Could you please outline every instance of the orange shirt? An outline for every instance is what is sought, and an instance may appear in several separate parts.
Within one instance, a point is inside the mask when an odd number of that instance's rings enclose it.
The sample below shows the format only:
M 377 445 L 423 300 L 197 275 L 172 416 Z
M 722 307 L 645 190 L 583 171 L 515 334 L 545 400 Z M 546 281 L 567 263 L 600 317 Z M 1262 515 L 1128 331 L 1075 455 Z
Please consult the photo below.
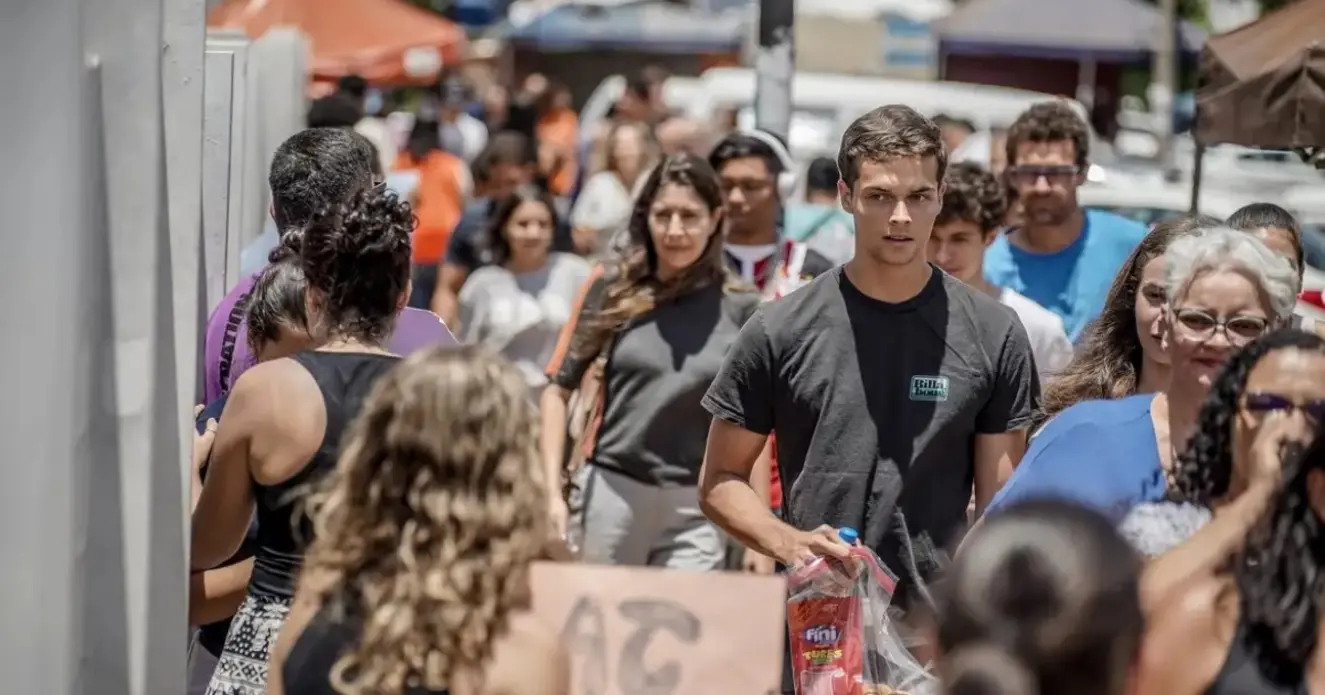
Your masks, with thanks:
M 536 134 L 540 148 L 551 147 L 561 155 L 561 165 L 552 176 L 548 186 L 555 195 L 565 196 L 569 195 L 575 183 L 577 172 L 578 117 L 573 110 L 566 109 L 550 112 L 539 119 Z
M 434 265 L 440 263 L 447 247 L 449 239 L 463 212 L 469 188 L 467 165 L 460 157 L 435 149 L 417 163 L 407 151 L 400 152 L 395 163 L 394 170 L 418 170 L 419 180 L 415 195 L 414 211 L 419 222 L 413 238 L 412 260 L 415 265 Z

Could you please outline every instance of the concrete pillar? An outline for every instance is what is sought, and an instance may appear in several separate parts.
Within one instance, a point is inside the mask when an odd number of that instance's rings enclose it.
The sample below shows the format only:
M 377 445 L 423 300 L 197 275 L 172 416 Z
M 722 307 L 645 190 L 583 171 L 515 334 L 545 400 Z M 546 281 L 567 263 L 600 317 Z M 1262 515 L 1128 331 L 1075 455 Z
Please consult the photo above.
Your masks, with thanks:
M 80 636 L 84 628 L 84 589 L 91 566 L 86 521 L 89 472 L 97 465 L 116 466 L 117 452 L 105 449 L 106 435 L 114 430 L 105 403 L 109 354 L 104 312 L 98 313 L 96 299 L 108 295 L 96 228 L 94 175 L 87 168 L 97 144 L 83 116 L 90 96 L 81 47 L 79 0 L 17 0 L 0 4 L 0 90 L 10 97 L 0 101 L 0 150 L 5 156 L 0 194 L 5 243 L 0 269 L 0 376 L 0 460 L 6 461 L 6 479 L 0 493 L 0 543 L 6 559 L 0 566 L 0 621 L 8 637 L 0 658 L 6 691 L 63 695 L 81 693 L 91 686 Z
M 106 214 L 109 244 L 114 396 L 108 403 L 118 424 L 113 442 L 106 442 L 105 450 L 118 452 L 118 467 L 94 470 L 89 548 L 105 555 L 101 562 L 122 566 L 123 589 L 118 597 L 111 592 L 88 593 L 86 643 L 93 656 L 91 668 L 119 674 L 118 664 L 124 664 L 128 693 L 139 695 L 180 692 L 184 683 L 187 630 L 186 604 L 185 509 L 181 432 L 189 404 L 179 402 L 181 368 L 177 365 L 175 308 L 167 193 L 162 54 L 165 31 L 162 0 L 83 0 L 84 49 L 100 63 L 100 117 L 107 199 Z M 120 623 L 126 639 L 116 643 L 103 640 Z M 119 543 L 110 535 L 119 520 Z M 89 579 L 105 577 L 93 567 Z M 97 693 L 121 692 L 99 687 Z M 194 354 L 179 357 L 192 363 Z

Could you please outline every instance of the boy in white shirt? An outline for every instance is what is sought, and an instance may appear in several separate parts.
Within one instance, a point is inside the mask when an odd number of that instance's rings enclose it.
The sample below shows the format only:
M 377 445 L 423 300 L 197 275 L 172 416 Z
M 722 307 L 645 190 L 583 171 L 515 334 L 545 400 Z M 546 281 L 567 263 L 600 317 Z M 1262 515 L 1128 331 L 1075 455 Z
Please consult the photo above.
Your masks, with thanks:
M 952 276 L 998 299 L 1018 316 L 1027 332 L 1042 384 L 1061 371 L 1071 359 L 1074 351 L 1062 321 L 1057 315 L 1015 291 L 994 287 L 983 276 L 984 249 L 1000 234 L 1008 204 L 1005 186 L 994 176 L 977 163 L 961 162 L 950 166 L 945 177 L 946 184 L 942 209 L 935 221 L 933 233 L 928 243 L 929 260 Z

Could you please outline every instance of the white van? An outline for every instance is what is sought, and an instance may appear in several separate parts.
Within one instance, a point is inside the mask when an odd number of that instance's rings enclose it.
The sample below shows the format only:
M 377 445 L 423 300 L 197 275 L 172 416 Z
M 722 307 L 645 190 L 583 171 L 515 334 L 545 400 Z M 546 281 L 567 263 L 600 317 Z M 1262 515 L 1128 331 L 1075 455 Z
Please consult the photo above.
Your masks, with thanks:
M 943 81 L 926 81 L 820 73 L 797 73 L 793 76 L 792 95 L 795 110 L 837 112 L 844 126 L 862 113 L 883 104 L 901 102 L 928 116 L 943 114 L 969 121 L 979 130 L 1008 126 L 1031 105 L 1056 98 L 1050 94 L 992 86 Z M 724 109 L 753 109 L 756 80 L 755 72 L 748 68 L 712 68 L 700 77 L 700 94 L 691 104 L 690 116 L 704 119 Z M 1079 102 L 1068 100 L 1084 119 L 1086 112 Z
M 1109 183 L 1089 184 L 1077 189 L 1077 199 L 1083 207 L 1106 210 L 1149 226 L 1168 218 L 1187 214 L 1190 208 L 1191 192 L 1189 183 L 1168 183 L 1157 173 L 1153 176 L 1122 177 L 1113 175 Z M 1223 220 L 1251 200 L 1245 200 L 1226 190 L 1213 189 L 1207 186 L 1202 189 L 1198 212 Z

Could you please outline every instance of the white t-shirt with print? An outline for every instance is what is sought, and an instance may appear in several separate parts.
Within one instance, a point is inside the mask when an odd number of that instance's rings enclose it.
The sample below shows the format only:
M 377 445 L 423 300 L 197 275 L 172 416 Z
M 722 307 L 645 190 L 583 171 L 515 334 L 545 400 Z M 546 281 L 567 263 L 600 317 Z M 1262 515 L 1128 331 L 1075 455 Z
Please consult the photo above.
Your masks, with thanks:
M 1070 361 L 1073 355 L 1073 346 L 1067 335 L 1062 321 L 1060 317 L 1032 300 L 1010 289 L 1002 288 L 999 295 L 1000 302 L 1014 311 L 1021 321 L 1028 335 L 1042 384 L 1048 379 L 1062 371 Z

